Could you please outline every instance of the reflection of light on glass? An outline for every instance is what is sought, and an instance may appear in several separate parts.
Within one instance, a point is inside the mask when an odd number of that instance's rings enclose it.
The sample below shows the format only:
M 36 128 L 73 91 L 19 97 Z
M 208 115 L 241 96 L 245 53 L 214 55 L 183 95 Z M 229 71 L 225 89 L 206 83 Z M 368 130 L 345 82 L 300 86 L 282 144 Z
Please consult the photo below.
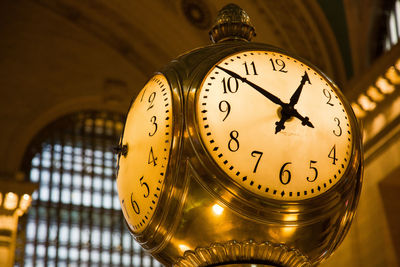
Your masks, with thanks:
M 384 96 L 380 93 L 376 87 L 372 86 L 370 86 L 367 90 L 367 95 L 374 101 L 378 102 L 383 100 L 384 98 Z
M 385 76 L 394 84 L 400 84 L 400 77 L 399 73 L 394 66 L 392 66 L 386 71 Z
M 184 252 L 189 250 L 191 249 L 187 246 L 183 244 L 180 244 L 179 247 L 183 253 Z
M 12 192 L 8 192 L 5 196 L 4 203 L 4 208 L 8 210 L 12 210 L 16 208 L 18 204 L 18 195 Z
M 353 102 L 351 105 L 354 112 L 357 117 L 358 118 L 362 118 L 366 115 L 365 111 L 362 110 L 360 106 L 356 103 Z
M 215 215 L 221 215 L 223 212 L 224 208 L 223 208 L 217 204 L 216 204 L 212 206 L 212 209 Z
M 393 92 L 395 88 L 394 87 L 393 85 L 388 82 L 388 80 L 380 76 L 376 82 L 376 86 L 385 94 L 389 94 Z
M 3 196 L 1 192 L 0 193 L 0 207 L 2 204 Z
M 285 215 L 284 216 L 284 221 L 290 222 L 294 222 L 297 221 L 298 217 L 298 215 L 296 214 L 287 214 Z
M 287 226 L 282 228 L 282 232 L 284 236 L 291 236 L 295 231 L 297 227 L 295 226 Z
M 369 111 L 373 110 L 376 106 L 376 103 L 372 102 L 368 97 L 363 94 L 361 95 L 360 95 L 358 99 L 358 103 L 359 103 L 363 110 Z

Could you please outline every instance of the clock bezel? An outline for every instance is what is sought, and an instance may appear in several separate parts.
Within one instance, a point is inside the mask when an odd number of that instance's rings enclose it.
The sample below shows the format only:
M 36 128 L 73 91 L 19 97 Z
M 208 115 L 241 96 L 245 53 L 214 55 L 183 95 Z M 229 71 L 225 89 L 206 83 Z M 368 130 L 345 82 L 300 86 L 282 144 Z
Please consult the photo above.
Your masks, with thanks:
M 263 44 L 253 43 L 245 43 L 241 45 L 228 48 L 213 56 L 208 58 L 196 68 L 192 77 L 188 97 L 187 114 L 187 127 L 189 135 L 199 160 L 195 163 L 203 168 L 204 172 L 200 174 L 201 179 L 205 186 L 216 195 L 220 195 L 223 201 L 228 205 L 233 205 L 237 208 L 245 213 L 257 214 L 263 211 L 269 210 L 269 206 L 280 207 L 286 211 L 287 206 L 308 206 L 316 200 L 323 204 L 329 205 L 333 199 L 341 198 L 339 192 L 344 192 L 350 189 L 355 181 L 348 181 L 355 178 L 361 159 L 361 140 L 359 131 L 354 113 L 338 87 L 325 74 L 312 64 L 306 60 L 275 47 Z M 352 133 L 352 144 L 351 153 L 348 165 L 341 178 L 338 182 L 329 189 L 320 195 L 301 200 L 278 200 L 260 196 L 250 191 L 239 184 L 220 168 L 217 162 L 215 162 L 205 146 L 204 142 L 201 137 L 199 126 L 197 122 L 196 108 L 198 101 L 198 95 L 204 79 L 215 65 L 228 57 L 246 51 L 267 51 L 285 54 L 303 63 L 312 69 L 324 78 L 327 83 L 334 89 L 345 109 L 348 116 Z M 308 207 L 307 210 L 311 212 L 316 209 Z M 210 173 L 215 175 L 210 177 Z

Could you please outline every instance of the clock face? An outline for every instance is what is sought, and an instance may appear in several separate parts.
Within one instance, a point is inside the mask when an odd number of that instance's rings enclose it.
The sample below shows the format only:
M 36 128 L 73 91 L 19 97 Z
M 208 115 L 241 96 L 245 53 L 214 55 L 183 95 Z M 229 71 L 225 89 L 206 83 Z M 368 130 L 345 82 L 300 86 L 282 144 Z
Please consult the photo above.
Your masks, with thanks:
M 127 152 L 126 156 L 121 155 L 119 159 L 119 168 L 117 180 L 117 184 L 122 210 L 126 220 L 134 232 L 142 232 L 149 223 L 152 218 L 158 203 L 160 195 L 164 182 L 166 171 L 168 164 L 172 140 L 172 125 L 173 121 L 172 106 L 172 99 L 171 90 L 167 80 L 163 75 L 159 74 L 151 79 L 141 91 L 128 112 L 122 139 L 122 145 L 127 145 Z
M 267 51 L 246 51 L 229 56 L 217 63 L 207 74 L 197 92 L 196 105 L 196 117 L 202 142 L 211 157 L 226 174 L 238 185 L 260 196 L 280 200 L 301 200 L 311 198 L 324 193 L 340 181 L 349 163 L 352 152 L 353 136 L 348 113 L 336 88 L 316 70 L 295 58 L 277 52 Z

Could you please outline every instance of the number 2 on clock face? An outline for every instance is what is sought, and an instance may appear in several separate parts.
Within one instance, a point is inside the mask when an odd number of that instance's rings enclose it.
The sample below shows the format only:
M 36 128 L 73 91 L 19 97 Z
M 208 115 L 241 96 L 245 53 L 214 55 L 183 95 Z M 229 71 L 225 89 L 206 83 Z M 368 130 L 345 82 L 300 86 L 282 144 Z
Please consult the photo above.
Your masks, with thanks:
M 351 157 L 353 139 L 348 113 L 337 90 L 325 77 L 308 65 L 299 60 L 281 53 L 270 51 L 245 51 L 226 57 L 216 64 L 208 73 L 197 92 L 196 116 L 202 141 L 207 152 L 215 162 L 237 185 L 262 197 L 287 200 L 301 200 L 317 196 L 330 189 L 340 180 L 348 165 Z
M 126 219 L 133 231 L 138 232 L 142 232 L 150 222 L 157 207 L 167 168 L 172 140 L 173 117 L 172 110 L 172 94 L 167 80 L 163 75 L 159 74 L 153 77 L 143 88 L 134 102 L 128 114 L 124 130 L 123 144 L 127 144 L 128 150 L 126 157 L 120 157 L 120 169 L 118 173 L 117 184 L 123 210 Z

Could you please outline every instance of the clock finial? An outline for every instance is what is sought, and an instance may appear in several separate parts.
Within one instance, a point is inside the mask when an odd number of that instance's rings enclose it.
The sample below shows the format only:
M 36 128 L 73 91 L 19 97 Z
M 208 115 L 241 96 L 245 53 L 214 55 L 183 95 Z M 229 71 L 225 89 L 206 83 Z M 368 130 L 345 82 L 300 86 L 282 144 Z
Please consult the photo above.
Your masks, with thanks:
M 228 4 L 221 9 L 212 28 L 209 33 L 211 41 L 215 43 L 225 40 L 230 39 L 240 39 L 249 41 L 256 35 L 255 30 L 250 21 L 248 14 L 242 9 L 238 6 L 234 4 Z

